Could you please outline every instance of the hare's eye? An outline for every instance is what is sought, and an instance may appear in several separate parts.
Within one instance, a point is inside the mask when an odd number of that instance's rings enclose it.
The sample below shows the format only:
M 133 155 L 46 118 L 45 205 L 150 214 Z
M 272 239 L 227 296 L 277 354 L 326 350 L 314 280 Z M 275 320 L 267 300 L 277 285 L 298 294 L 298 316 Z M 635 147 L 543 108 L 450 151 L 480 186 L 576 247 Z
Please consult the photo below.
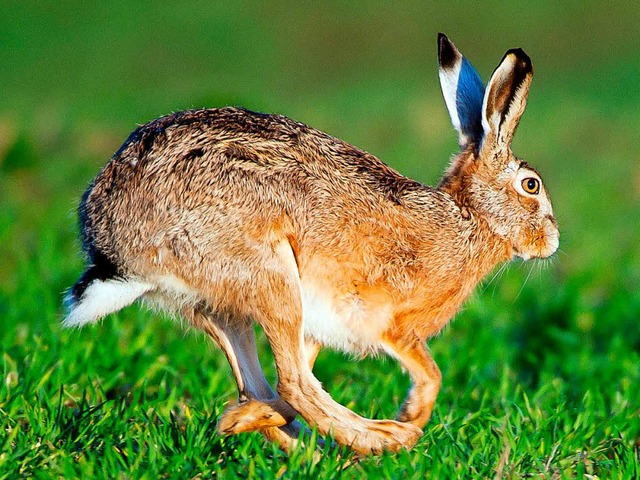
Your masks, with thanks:
M 531 177 L 522 180 L 521 184 L 524 191 L 530 194 L 535 195 L 539 193 L 540 187 L 540 183 L 538 179 Z

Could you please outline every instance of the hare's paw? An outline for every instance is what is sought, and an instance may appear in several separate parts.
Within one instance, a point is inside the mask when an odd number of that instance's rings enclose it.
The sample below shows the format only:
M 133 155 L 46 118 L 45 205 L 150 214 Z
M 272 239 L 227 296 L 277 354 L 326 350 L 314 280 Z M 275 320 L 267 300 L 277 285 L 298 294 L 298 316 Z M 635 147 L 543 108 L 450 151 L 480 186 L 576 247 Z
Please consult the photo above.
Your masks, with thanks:
M 235 406 L 229 407 L 224 411 L 219 420 L 217 427 L 217 431 L 221 434 L 234 434 L 253 431 L 273 427 L 286 426 L 287 420 L 270 405 L 256 400 L 251 400 Z
M 278 427 L 283 426 L 291 422 L 295 417 L 297 412 L 291 408 L 288 404 L 280 399 L 262 401 L 256 400 L 250 400 L 235 406 L 229 407 L 224 411 L 219 420 L 217 427 L 217 431 L 222 434 L 234 434 L 259 430 L 272 427 Z
M 352 447 L 360 453 L 371 453 L 378 454 L 384 451 L 389 451 L 394 452 L 403 449 L 410 449 L 415 445 L 423 433 L 422 429 L 412 424 L 399 422 L 392 420 L 372 420 L 367 433 L 363 438 L 357 438 Z

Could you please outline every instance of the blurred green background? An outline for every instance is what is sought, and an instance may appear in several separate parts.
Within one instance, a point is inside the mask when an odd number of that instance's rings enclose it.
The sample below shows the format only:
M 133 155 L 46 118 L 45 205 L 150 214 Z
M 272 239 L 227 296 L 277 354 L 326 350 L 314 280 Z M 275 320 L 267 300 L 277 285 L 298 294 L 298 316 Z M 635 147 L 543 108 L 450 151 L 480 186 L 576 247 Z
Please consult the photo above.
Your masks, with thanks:
M 506 50 L 520 45 L 533 59 L 535 73 L 527 111 L 514 141 L 514 151 L 541 171 L 551 195 L 561 232 L 561 248 L 551 262 L 517 263 L 483 286 L 445 333 L 430 343 L 444 374 L 444 388 L 421 451 L 430 452 L 446 416 L 457 428 L 441 444 L 459 442 L 470 411 L 490 412 L 497 425 L 512 425 L 501 416 L 506 403 L 519 409 L 527 395 L 539 395 L 539 412 L 547 421 L 563 409 L 566 433 L 550 433 L 545 445 L 521 452 L 536 473 L 554 465 L 553 448 L 601 453 L 585 470 L 611 469 L 624 463 L 602 446 L 615 437 L 638 463 L 640 353 L 640 3 L 627 1 L 463 2 L 130 2 L 113 0 L 102 2 L 3 1 L 0 10 L 0 314 L 4 376 L 0 392 L 0 418 L 5 432 L 0 467 L 38 461 L 66 473 L 133 471 L 130 463 L 107 468 L 97 460 L 75 467 L 60 419 L 40 413 L 65 398 L 73 408 L 86 393 L 90 404 L 128 385 L 153 397 L 146 406 L 165 402 L 168 419 L 180 404 L 214 418 L 223 402 L 233 396 L 233 385 L 222 355 L 197 335 L 184 335 L 178 326 L 134 307 L 82 332 L 64 332 L 59 327 L 61 292 L 77 279 L 83 266 L 77 234 L 75 207 L 88 183 L 135 127 L 165 113 L 189 108 L 234 105 L 290 116 L 365 149 L 407 175 L 434 185 L 458 146 L 439 90 L 436 56 L 437 32 L 446 32 L 486 80 Z M 316 372 L 335 398 L 366 415 L 391 416 L 408 384 L 392 361 L 367 360 L 363 367 L 337 354 L 321 353 Z M 497 445 L 484 460 L 454 449 L 480 475 L 496 473 L 504 449 Z M 586 411 L 602 424 L 568 440 L 572 422 Z M 28 450 L 35 438 L 51 440 L 52 451 Z M 557 473 L 583 465 L 569 453 Z M 274 451 L 261 474 L 286 461 Z M 421 460 L 410 456 L 407 464 L 383 463 L 396 471 Z M 432 473 L 448 460 L 424 459 Z M 155 460 L 168 469 L 169 452 Z M 385 392 L 379 400 L 369 388 L 375 385 Z M 585 397 L 598 399 L 598 407 L 586 406 Z M 313 475 L 335 471 L 321 464 Z M 33 430 L 20 430 L 22 418 Z M 34 424 L 47 426 L 37 436 Z M 244 436 L 233 447 L 240 451 Z M 189 376 L 194 363 L 199 373 Z

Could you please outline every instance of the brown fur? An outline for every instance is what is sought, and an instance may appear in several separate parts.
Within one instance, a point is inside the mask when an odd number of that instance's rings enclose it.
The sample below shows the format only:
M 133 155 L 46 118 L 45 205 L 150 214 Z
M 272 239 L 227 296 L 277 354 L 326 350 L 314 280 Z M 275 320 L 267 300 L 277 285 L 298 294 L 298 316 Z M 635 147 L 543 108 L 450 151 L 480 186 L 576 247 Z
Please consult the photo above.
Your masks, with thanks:
M 297 412 L 324 434 L 331 432 L 338 442 L 364 453 L 412 447 L 429 419 L 442 379 L 424 343 L 444 327 L 480 280 L 497 265 L 526 250 L 528 256 L 538 256 L 550 249 L 547 223 L 534 198 L 523 198 L 513 189 L 510 166 L 516 161 L 498 131 L 489 133 L 481 150 L 475 144 L 460 153 L 436 189 L 406 178 L 373 156 L 342 141 L 282 116 L 260 114 L 237 108 L 185 111 L 161 118 L 137 129 L 92 183 L 80 207 L 84 244 L 90 258 L 107 258 L 121 279 L 144 281 L 150 285 L 144 298 L 161 307 L 178 313 L 210 335 L 227 355 L 238 383 L 241 403 L 225 411 L 218 428 L 224 433 L 258 430 L 287 449 L 304 436 L 304 429 L 294 418 Z M 411 376 L 412 387 L 397 420 L 366 420 L 333 401 L 310 372 L 321 344 L 361 354 L 384 351 L 398 359 Z M 256 355 L 253 322 L 262 325 L 273 351 L 278 372 L 278 394 L 274 393 L 264 378 Z M 509 92 L 521 92 L 521 75 L 494 86 L 504 123 L 514 129 L 524 106 L 515 104 L 511 113 L 502 111 L 512 103 Z M 325 316 L 329 327 L 312 317 Z

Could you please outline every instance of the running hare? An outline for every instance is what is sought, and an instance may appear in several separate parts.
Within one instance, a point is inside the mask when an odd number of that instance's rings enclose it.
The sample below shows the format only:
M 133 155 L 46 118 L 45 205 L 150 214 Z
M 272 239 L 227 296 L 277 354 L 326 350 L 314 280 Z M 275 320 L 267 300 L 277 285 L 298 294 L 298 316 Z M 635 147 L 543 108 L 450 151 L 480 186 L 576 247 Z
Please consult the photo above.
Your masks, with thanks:
M 306 431 L 295 418 L 298 413 L 321 432 L 363 454 L 414 446 L 429 418 L 441 384 L 441 374 L 424 343 L 445 326 L 481 279 L 502 261 L 550 256 L 558 248 L 559 234 L 547 194 L 537 171 L 511 153 L 510 144 L 524 109 L 532 76 L 530 58 L 520 49 L 508 50 L 485 89 L 476 71 L 443 34 L 439 36 L 439 75 L 446 104 L 462 148 L 435 189 L 406 178 L 366 152 L 289 118 L 232 108 L 185 111 L 157 119 L 135 130 L 85 192 L 79 208 L 83 243 L 90 265 L 66 297 L 68 326 L 87 325 L 140 299 L 184 317 L 190 324 L 207 332 L 227 355 L 239 389 L 239 405 L 226 409 L 217 428 L 224 433 L 258 430 L 287 449 Z M 312 374 L 312 365 L 322 345 L 358 354 L 384 352 L 396 358 L 409 373 L 413 384 L 396 420 L 367 420 L 335 402 Z M 278 373 L 277 394 L 266 381 L 255 350 L 254 321 L 262 327 L 273 351 Z

